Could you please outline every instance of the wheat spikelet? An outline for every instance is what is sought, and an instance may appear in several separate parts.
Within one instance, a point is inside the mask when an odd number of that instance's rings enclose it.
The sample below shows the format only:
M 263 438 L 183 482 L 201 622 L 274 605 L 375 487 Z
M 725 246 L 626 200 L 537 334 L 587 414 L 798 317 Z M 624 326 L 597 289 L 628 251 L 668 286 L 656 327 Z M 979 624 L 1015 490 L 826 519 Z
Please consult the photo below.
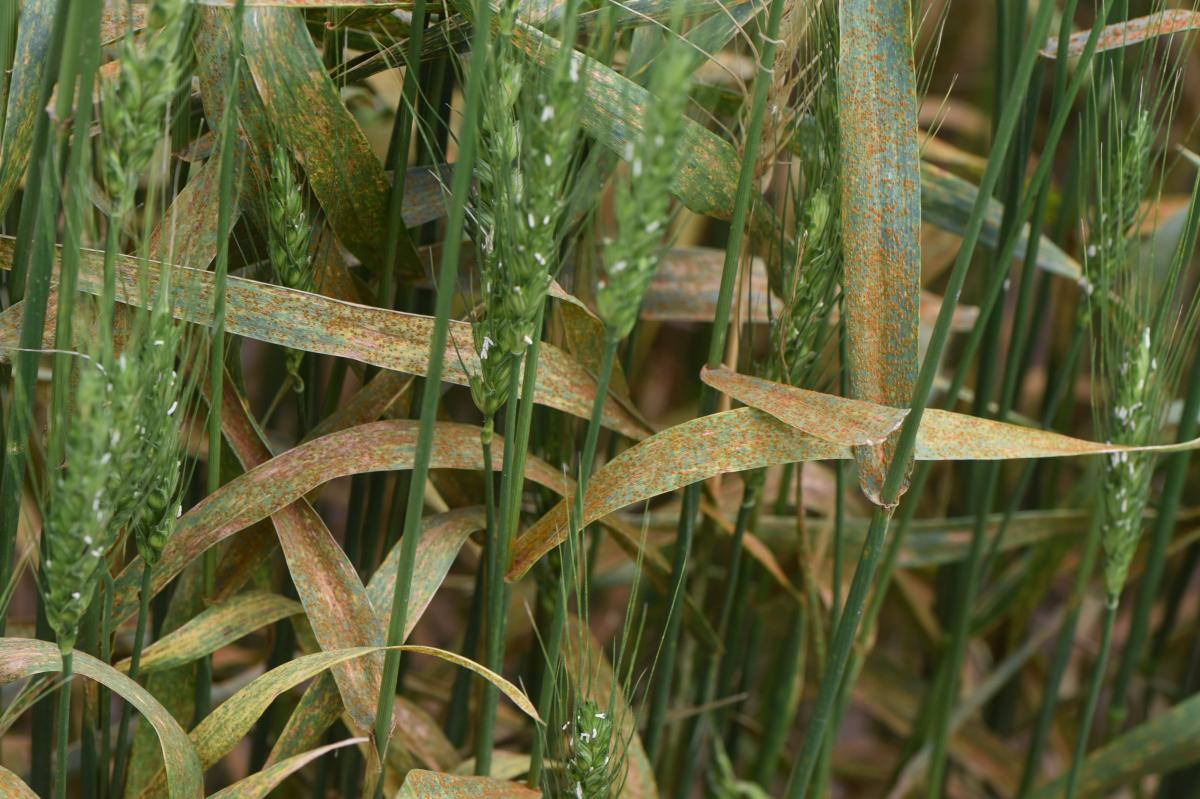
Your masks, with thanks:
M 147 167 L 159 140 L 165 117 L 182 75 L 181 57 L 188 21 L 188 4 L 183 0 L 159 0 L 152 6 L 147 35 L 140 48 L 129 35 L 123 40 L 120 50 L 121 69 L 116 78 L 105 85 L 101 117 L 105 135 L 102 140 L 105 144 L 100 163 L 101 173 L 114 202 L 116 216 L 122 216 L 131 207 L 137 183 Z
M 97 362 L 89 358 L 80 363 L 73 412 L 64 439 L 64 462 L 51 477 L 44 531 L 45 553 L 41 586 L 47 619 L 63 651 L 69 651 L 73 646 L 80 621 L 94 594 L 103 560 L 113 542 L 111 519 L 114 510 L 108 494 L 109 476 L 113 470 L 112 451 L 121 445 L 122 430 L 113 424 L 112 412 L 114 405 L 109 396 L 109 380 Z
M 686 52 L 674 40 L 666 52 L 659 56 L 651 82 L 652 102 L 645 110 L 642 132 L 636 141 L 627 144 L 624 155 L 630 169 L 630 180 L 617 189 L 615 208 L 619 236 L 606 248 L 605 271 L 598 287 L 597 300 L 598 311 L 610 329 L 610 334 L 622 338 L 631 331 L 637 319 L 642 299 L 657 267 L 663 237 L 669 220 L 670 190 L 677 167 L 678 145 L 683 133 L 691 69 Z
M 308 292 L 315 292 L 315 281 L 310 250 L 312 234 L 309 218 L 305 207 L 303 186 L 296 177 L 286 145 L 277 140 L 272 150 L 270 158 L 270 206 L 268 210 L 268 244 L 269 258 L 277 281 L 285 287 Z M 305 353 L 298 350 L 287 349 L 286 354 L 286 366 L 296 392 L 304 392 L 304 383 L 299 370 Z

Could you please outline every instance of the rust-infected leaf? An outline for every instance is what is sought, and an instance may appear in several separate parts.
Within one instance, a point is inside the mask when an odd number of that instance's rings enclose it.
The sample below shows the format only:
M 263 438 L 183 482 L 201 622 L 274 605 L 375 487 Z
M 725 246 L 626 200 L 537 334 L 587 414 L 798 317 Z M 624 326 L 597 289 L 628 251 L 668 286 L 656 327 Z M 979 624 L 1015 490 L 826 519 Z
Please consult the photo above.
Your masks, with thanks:
M 209 607 L 177 629 L 156 640 L 143 651 L 140 666 L 141 673 L 146 674 L 183 665 L 213 652 L 271 623 L 303 612 L 302 606 L 295 600 L 265 591 L 251 591 L 235 596 L 224 602 Z M 130 659 L 125 659 L 115 666 L 122 671 L 128 671 Z
M 1141 776 L 1181 769 L 1200 760 L 1200 695 L 1193 696 L 1161 713 L 1091 753 L 1080 768 L 1077 798 L 1110 796 L 1117 788 L 1134 783 Z M 1065 775 L 1039 788 L 1032 795 L 1034 799 L 1055 799 L 1063 795 L 1066 779 Z
M 75 673 L 105 685 L 135 707 L 149 723 L 157 735 L 165 762 L 164 783 L 169 784 L 172 797 L 201 799 L 204 795 L 201 762 L 183 729 L 146 689 L 103 662 L 85 653 L 76 651 L 73 656 Z M 44 673 L 56 673 L 62 671 L 62 659 L 57 645 L 49 642 L 18 638 L 0 638 L 0 684 Z
M 419 423 L 411 419 L 366 424 L 300 445 L 243 474 L 204 499 L 181 517 L 153 572 L 153 590 L 156 594 L 185 566 L 210 547 L 252 523 L 273 514 L 329 480 L 358 473 L 411 468 Z M 482 468 L 478 427 L 445 422 L 437 424 L 433 445 L 431 468 L 476 469 Z M 137 558 L 119 575 L 113 613 L 114 622 L 129 619 L 136 610 L 137 582 L 142 562 Z M 526 478 L 557 492 L 563 489 L 563 476 L 543 460 L 528 457 Z M 493 445 L 493 467 L 498 470 L 502 464 L 503 441 L 497 437 Z
M 542 793 L 521 784 L 487 777 L 461 776 L 421 770 L 413 770 L 408 776 L 396 799 L 537 799 Z
M 226 330 L 231 333 L 301 350 L 347 358 L 391 370 L 423 375 L 427 367 L 434 320 L 430 317 L 374 308 L 231 276 L 227 280 Z M 589 419 L 597 383 L 584 367 L 560 349 L 546 343 L 541 350 L 535 401 L 581 418 Z M 213 276 L 209 272 L 176 266 L 171 275 L 176 299 L 175 316 L 207 327 L 211 322 Z M 464 386 L 479 368 L 469 323 L 453 322 L 442 379 Z M 154 296 L 162 264 L 123 256 L 118 259 L 118 300 L 135 303 L 143 296 Z M 641 439 L 650 433 L 645 424 L 611 396 L 605 402 L 604 425 L 632 438 Z M 79 279 L 81 290 L 97 295 L 102 291 L 103 253 L 82 249 Z M 12 237 L 0 237 L 0 268 L 11 268 L 14 243 Z M 150 289 L 143 295 L 142 278 Z
M 838 74 L 838 105 L 842 152 L 841 224 L 845 251 L 843 308 L 846 322 L 850 393 L 854 398 L 902 408 L 911 401 L 918 365 L 921 258 L 920 254 L 921 192 L 919 145 L 912 37 L 911 4 L 906 0 L 847 0 L 840 5 L 840 58 Z M 883 445 L 855 448 L 863 492 L 877 504 L 896 440 L 895 436 Z
M 7 769 L 0 767 L 0 795 L 13 799 L 38 799 L 37 795 L 17 775 Z
M 343 747 L 366 742 L 368 738 L 351 738 L 311 750 L 270 765 L 230 786 L 211 795 L 208 799 L 261 799 L 266 796 L 289 776 L 324 754 Z
M 893 408 L 858 400 L 850 400 L 786 385 L 747 375 L 739 374 L 725 368 L 709 369 L 705 366 L 701 373 L 702 381 L 748 406 L 764 409 L 791 426 L 820 439 L 848 446 L 878 445 L 899 428 L 908 412 L 902 408 Z
M 1200 29 L 1200 12 L 1182 9 L 1171 9 L 1105 26 L 1100 32 L 1095 52 L 1102 52 L 1132 45 L 1154 38 Z M 1082 55 L 1092 30 L 1073 33 L 1068 39 L 1068 57 L 1076 57 Z M 1041 52 L 1044 57 L 1057 58 L 1060 43 L 1058 37 L 1051 37 Z
M 45 69 L 52 66 L 47 58 L 59 5 L 55 0 L 28 0 L 22 3 L 10 81 L 6 93 L 0 91 L 0 97 L 6 97 L 3 138 L 0 142 L 0 214 L 7 210 L 29 163 L 34 130 L 38 113 L 45 111 L 37 106 Z
M 758 409 L 746 408 L 699 418 L 671 427 L 627 449 L 596 472 L 589 480 L 581 525 L 586 525 L 618 509 L 717 475 L 794 461 L 834 459 L 848 455 L 847 449 L 800 432 Z M 561 501 L 515 541 L 513 563 L 507 578 L 513 581 L 523 575 L 539 558 L 566 539 L 570 501 Z

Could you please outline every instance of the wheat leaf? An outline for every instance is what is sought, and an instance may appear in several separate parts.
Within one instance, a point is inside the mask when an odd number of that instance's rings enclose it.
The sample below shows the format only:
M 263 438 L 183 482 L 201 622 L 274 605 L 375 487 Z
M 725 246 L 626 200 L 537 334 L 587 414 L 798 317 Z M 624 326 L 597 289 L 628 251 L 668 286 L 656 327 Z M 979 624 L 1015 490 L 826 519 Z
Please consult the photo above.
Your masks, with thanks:
M 198 754 L 181 727 L 147 690 L 103 662 L 85 653 L 76 651 L 73 656 L 75 673 L 100 683 L 118 694 L 135 707 L 151 725 L 158 737 L 165 763 L 164 782 L 170 785 L 171 795 L 182 799 L 203 797 L 203 769 Z M 62 667 L 61 655 L 55 643 L 19 638 L 0 638 L 0 684 L 44 673 L 58 673 Z

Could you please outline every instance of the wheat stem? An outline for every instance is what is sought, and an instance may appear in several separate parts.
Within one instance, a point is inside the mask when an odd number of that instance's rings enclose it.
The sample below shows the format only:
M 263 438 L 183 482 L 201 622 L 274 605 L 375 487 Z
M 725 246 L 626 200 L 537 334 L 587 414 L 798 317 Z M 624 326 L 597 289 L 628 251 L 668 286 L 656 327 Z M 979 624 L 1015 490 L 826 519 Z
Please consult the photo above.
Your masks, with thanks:
M 149 607 L 152 590 L 152 568 L 143 562 L 135 636 L 127 676 L 132 680 L 137 680 L 149 614 Z M 124 789 L 125 772 L 129 750 L 130 705 L 126 701 L 122 706 L 117 735 L 112 785 L 113 795 L 121 795 Z

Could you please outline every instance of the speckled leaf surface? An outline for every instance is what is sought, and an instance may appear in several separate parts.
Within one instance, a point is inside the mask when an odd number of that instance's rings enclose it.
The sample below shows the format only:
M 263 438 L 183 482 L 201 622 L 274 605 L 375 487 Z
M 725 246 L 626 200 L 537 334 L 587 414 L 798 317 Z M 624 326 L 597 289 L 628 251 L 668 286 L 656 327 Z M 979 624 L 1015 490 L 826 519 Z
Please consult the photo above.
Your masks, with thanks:
M 766 410 L 790 426 L 815 437 L 834 443 L 852 446 L 879 444 L 900 427 L 907 413 L 906 409 L 889 407 L 863 401 L 846 399 L 790 386 L 756 377 L 737 373 L 723 367 L 711 370 L 706 367 L 701 370 L 701 381 L 749 406 Z
M 187 564 L 212 546 L 250 524 L 271 515 L 329 480 L 360 473 L 411 468 L 419 424 L 411 419 L 370 423 L 317 439 L 294 448 L 249 471 L 221 487 L 181 517 L 154 570 L 153 589 L 156 593 Z M 482 469 L 478 428 L 470 425 L 439 422 L 434 437 L 431 468 Z M 113 613 L 114 620 L 128 619 L 136 610 L 136 583 L 142 564 L 137 558 L 119 575 Z M 557 492 L 563 488 L 563 476 L 546 462 L 531 457 L 527 461 L 526 478 Z M 498 470 L 502 463 L 503 443 L 497 436 L 493 445 L 493 466 Z
M 1048 431 L 937 409 L 928 409 L 923 416 L 916 443 L 916 460 L 947 461 L 972 460 L 1001 460 L 1060 457 L 1139 452 L 1178 452 L 1200 447 L 1200 439 L 1181 443 L 1133 447 L 1090 441 Z M 825 417 L 829 431 L 845 424 L 841 417 L 870 415 L 872 406 L 881 423 L 897 409 L 808 391 L 756 378 L 735 375 L 721 377 L 721 389 L 731 388 L 740 400 L 790 425 L 789 419 L 796 418 L 810 426 Z M 830 444 L 841 442 L 843 448 L 850 443 L 830 435 Z M 759 387 L 752 391 L 744 389 L 749 382 Z M 704 378 L 708 381 L 713 373 L 709 372 Z
M 621 795 L 636 799 L 655 799 L 659 795 L 653 769 L 637 731 L 637 719 L 627 699 L 623 688 L 606 656 L 604 647 L 578 617 L 572 616 L 567 622 L 563 647 L 564 667 L 568 678 L 576 682 L 575 689 L 594 702 L 604 712 L 612 714 L 611 719 L 615 728 L 613 739 L 623 741 L 626 772 Z
M 921 201 L 923 221 L 952 233 L 960 233 L 964 230 L 978 194 L 978 188 L 971 183 L 938 166 L 922 161 L 921 166 Z M 1076 282 L 1083 281 L 1082 266 L 1047 237 L 1043 235 L 1038 244 L 1037 265 L 1042 270 Z M 989 202 L 980 232 L 980 240 L 984 245 L 994 248 L 998 246 L 1004 209 L 1003 204 L 994 199 Z M 1023 258 L 1028 245 L 1029 225 L 1023 227 L 1013 257 Z
M 804 434 L 757 409 L 746 408 L 702 417 L 671 427 L 633 446 L 600 468 L 589 480 L 582 521 L 585 525 L 614 511 L 713 476 L 794 461 L 834 459 L 848 454 L 845 448 Z M 566 539 L 570 501 L 561 501 L 515 541 L 513 565 L 508 574 L 509 580 L 521 577 L 541 557 Z
M 256 678 L 216 708 L 188 734 L 202 767 L 206 769 L 215 763 L 236 745 L 277 697 L 337 664 L 378 651 L 378 647 L 360 647 L 351 649 L 322 652 L 296 658 Z M 143 799 L 153 796 L 163 796 L 166 787 L 161 772 L 141 793 Z
M 108 665 L 85 653 L 76 651 L 74 655 L 74 671 L 109 688 L 134 706 L 151 725 L 158 737 L 165 763 L 164 782 L 169 785 L 172 797 L 199 799 L 204 796 L 201 760 L 181 727 L 147 690 Z M 62 670 L 62 661 L 57 645 L 44 641 L 16 638 L 0 638 L 0 685 L 42 673 L 56 673 Z
M 343 747 L 365 742 L 367 738 L 351 738 L 314 749 L 273 764 L 211 795 L 208 799 L 261 799 L 266 796 L 289 776 L 323 755 L 327 753 Z
M 838 106 L 842 144 L 841 222 L 845 250 L 843 307 L 847 334 L 849 388 L 853 398 L 904 408 L 911 400 L 917 372 L 921 263 L 920 248 L 921 198 L 919 149 L 910 3 L 906 0 L 847 0 L 840 4 L 840 52 L 838 86 Z M 882 445 L 855 449 L 863 492 L 877 503 L 895 443 L 895 438 Z
M 376 268 L 383 266 L 388 185 L 381 165 L 327 73 L 299 9 L 255 8 L 247 10 L 244 23 L 245 57 L 258 92 L 274 127 L 282 133 L 340 240 L 367 265 Z M 399 228 L 401 271 L 411 276 L 422 273 L 407 230 Z
M 323 650 L 333 650 L 364 646 L 378 646 L 384 643 L 384 630 L 374 614 L 358 574 L 322 519 L 300 493 L 270 514 L 293 583 L 303 606 L 306 618 Z M 382 653 L 374 654 L 337 664 L 332 671 L 353 726 L 363 733 L 372 730 L 382 670 Z M 244 469 L 253 471 L 265 467 L 271 460 L 271 454 L 260 432 L 227 378 L 224 383 L 225 399 L 222 403 L 222 430 Z M 244 474 L 232 482 L 246 478 Z
M 265 626 L 293 615 L 304 613 L 300 602 L 273 593 L 262 591 L 248 591 L 209 607 L 177 629 L 167 634 L 150 645 L 143 651 L 140 666 L 141 673 L 146 674 L 183 665 L 211 653 Z M 122 671 L 128 671 L 129 663 L 128 658 L 115 666 Z
M 37 795 L 16 774 L 0 766 L 0 795 L 13 799 L 38 799 Z
M 41 111 L 38 101 L 58 5 L 57 0 L 27 0 L 22 4 L 11 78 L 8 86 L 3 139 L 0 143 L 0 214 L 7 210 L 28 166 L 37 114 Z
M 738 152 L 731 144 L 701 125 L 689 119 L 685 125 L 672 191 L 686 207 L 697 213 L 724 219 L 731 217 L 740 167 Z M 595 60 L 577 52 L 574 57 L 584 75 L 585 97 L 580 120 L 585 132 L 618 156 L 623 156 L 627 144 L 640 136 L 644 108 L 655 100 L 649 91 Z M 756 196 L 752 203 L 747 232 L 757 240 L 777 244 L 784 238 L 778 219 L 762 196 Z M 562 45 L 557 40 L 529 27 L 521 27 L 514 41 L 541 67 L 553 63 Z M 778 276 L 778 269 L 772 269 L 773 283 Z
M 535 799 L 542 793 L 521 784 L 487 777 L 461 776 L 422 770 L 413 770 L 408 776 L 396 799 Z
M 1082 765 L 1076 797 L 1108 797 L 1118 788 L 1129 785 L 1142 776 L 1161 773 L 1184 767 L 1200 760 L 1200 696 L 1192 696 L 1091 753 Z M 1032 794 L 1033 799 L 1055 799 L 1063 795 L 1065 779 L 1061 778 L 1043 786 Z
M 1183 9 L 1172 9 L 1105 26 L 1100 32 L 1095 52 L 1102 52 L 1136 44 L 1161 36 L 1169 36 L 1180 33 L 1200 29 L 1200 12 Z M 1073 33 L 1068 40 L 1068 57 L 1076 57 L 1082 54 L 1092 31 L 1087 30 Z M 1060 41 L 1055 37 L 1050 39 L 1040 53 L 1047 58 L 1057 58 Z
M 374 308 L 231 276 L 227 283 L 226 328 L 228 332 L 296 349 L 342 357 L 392 370 L 420 375 L 425 373 L 434 320 L 429 317 Z M 546 343 L 541 350 L 535 401 L 584 419 L 589 418 L 597 385 L 587 369 L 562 350 Z M 213 283 L 212 273 L 176 266 L 172 278 L 176 293 L 175 316 L 202 325 L 210 324 Z M 479 368 L 468 323 L 452 323 L 443 380 L 463 386 Z M 611 395 L 605 402 L 604 425 L 636 440 L 651 432 Z M 118 298 L 134 302 L 141 296 L 138 259 L 123 257 L 118 260 Z M 101 291 L 102 253 L 83 249 L 81 258 L 80 289 L 91 294 Z M 0 236 L 0 268 L 10 268 L 13 256 L 13 239 Z M 151 297 L 162 265 L 152 262 L 145 271 Z
M 189 737 L 203 767 L 208 768 L 231 750 L 243 737 L 277 697 L 340 663 L 379 652 L 381 647 L 357 647 L 348 649 L 320 652 L 298 657 L 256 678 L 216 708 L 190 732 Z M 432 656 L 471 670 L 491 682 L 532 718 L 537 719 L 536 711 L 523 692 L 511 683 L 476 663 L 451 652 L 427 646 L 403 646 L 406 653 Z M 165 784 L 160 775 L 143 793 L 143 797 L 162 795 Z
M 406 640 L 420 620 L 437 590 L 441 585 L 467 539 L 472 533 L 486 528 L 486 519 L 483 507 L 467 507 L 454 510 L 425 519 L 415 561 L 405 628 L 402 640 Z M 382 621 L 389 618 L 400 553 L 400 545 L 398 541 L 371 577 L 366 590 L 376 614 Z

